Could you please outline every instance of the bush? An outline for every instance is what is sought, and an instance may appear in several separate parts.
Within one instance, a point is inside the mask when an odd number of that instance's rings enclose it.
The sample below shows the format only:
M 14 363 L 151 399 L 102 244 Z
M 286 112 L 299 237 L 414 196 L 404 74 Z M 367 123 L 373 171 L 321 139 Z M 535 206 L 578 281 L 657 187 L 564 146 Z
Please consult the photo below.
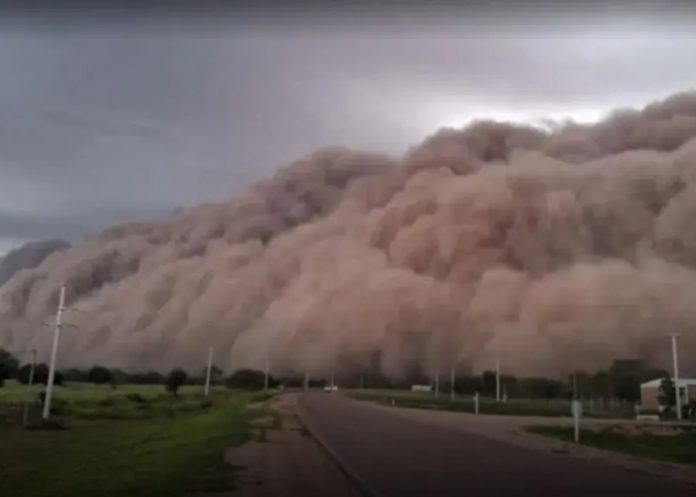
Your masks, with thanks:
M 129 393 L 125 395 L 126 399 L 132 402 L 138 403 L 142 403 L 146 401 L 145 400 L 139 393 Z
M 97 405 L 103 407 L 113 406 L 115 404 L 115 400 L 111 397 L 107 397 L 102 399 L 101 399 L 96 402 Z

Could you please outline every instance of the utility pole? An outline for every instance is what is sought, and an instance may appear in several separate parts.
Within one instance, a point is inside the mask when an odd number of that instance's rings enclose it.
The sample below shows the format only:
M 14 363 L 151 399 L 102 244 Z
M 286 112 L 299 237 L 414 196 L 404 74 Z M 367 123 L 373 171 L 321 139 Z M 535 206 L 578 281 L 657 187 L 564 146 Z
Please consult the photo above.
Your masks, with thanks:
M 573 394 L 575 399 L 579 398 L 578 397 L 577 382 L 577 372 L 574 372 L 573 375 Z
M 264 384 L 264 390 L 268 390 L 269 386 L 269 369 L 270 367 L 268 359 L 265 364 Z
M 27 398 L 25 404 L 23 416 L 23 423 L 26 427 L 28 419 L 29 399 L 31 398 L 31 391 L 33 383 L 34 374 L 36 361 L 36 356 L 37 352 L 36 349 L 31 349 L 32 356 L 32 360 L 30 368 L 30 371 L 27 388 Z
M 455 395 L 455 369 L 451 367 L 450 374 L 450 397 L 451 401 L 454 401 Z
M 212 364 L 213 352 L 213 347 L 209 347 L 208 356 L 206 375 L 205 386 L 204 391 L 204 395 L 206 398 L 209 394 L 211 375 Z
M 43 409 L 43 419 L 46 420 L 50 417 L 50 406 L 52 397 L 56 363 L 57 351 L 62 323 L 62 315 L 65 308 L 65 292 L 66 288 L 64 284 L 60 287 L 59 301 L 56 316 L 52 348 L 50 361 L 49 372 L 46 388 L 46 392 Z
M 496 360 L 496 402 L 500 402 L 500 372 L 500 364 L 499 360 Z
M 679 337 L 679 333 L 673 333 L 669 336 L 671 336 L 672 345 L 673 367 L 673 371 L 674 381 L 676 396 L 676 401 L 677 419 L 681 421 L 682 417 L 681 403 L 679 383 L 678 355 L 677 350 L 677 338 Z

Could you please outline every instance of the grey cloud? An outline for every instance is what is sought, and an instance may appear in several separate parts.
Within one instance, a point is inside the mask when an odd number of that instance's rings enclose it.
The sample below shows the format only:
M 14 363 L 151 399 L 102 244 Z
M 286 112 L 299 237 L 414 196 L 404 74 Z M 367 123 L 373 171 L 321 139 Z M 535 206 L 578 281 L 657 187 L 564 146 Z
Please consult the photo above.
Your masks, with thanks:
M 617 105 L 637 105 L 684 88 L 696 78 L 696 67 L 690 61 L 696 47 L 696 36 L 664 20 L 646 29 L 598 23 L 568 29 L 560 21 L 546 22 L 545 29 L 523 24 L 497 31 L 479 20 L 458 23 L 435 18 L 381 18 L 380 24 L 365 14 L 359 20 L 331 21 L 325 11 L 312 21 L 300 22 L 298 16 L 284 26 L 268 22 L 227 24 L 214 29 L 178 30 L 116 24 L 102 32 L 85 25 L 62 31 L 32 27 L 8 30 L 0 36 L 0 62 L 5 67 L 0 85 L 0 175 L 0 195 L 13 201 L 0 202 L 0 239 L 37 239 L 52 236 L 79 237 L 113 222 L 156 216 L 177 206 L 223 198 L 271 172 L 282 164 L 317 147 L 336 144 L 399 153 L 432 129 L 475 114 L 510 115 L 535 109 L 541 113 L 562 108 L 571 115 L 586 108 L 609 109 Z M 18 195 L 17 185 L 35 193 Z

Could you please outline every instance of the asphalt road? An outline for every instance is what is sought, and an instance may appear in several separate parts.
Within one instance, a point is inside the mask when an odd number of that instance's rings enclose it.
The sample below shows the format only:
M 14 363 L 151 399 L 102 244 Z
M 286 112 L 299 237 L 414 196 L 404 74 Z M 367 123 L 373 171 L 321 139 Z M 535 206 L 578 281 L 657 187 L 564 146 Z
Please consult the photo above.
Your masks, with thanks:
M 469 433 L 437 426 L 430 426 L 394 415 L 363 402 L 352 400 L 342 395 L 316 392 L 305 394 L 300 398 L 299 411 L 306 425 L 335 456 L 377 496 L 386 497 L 510 496 L 529 497 L 538 496 L 629 497 L 648 496 L 696 496 L 696 487 L 675 480 L 619 468 L 608 464 L 583 460 L 567 455 L 523 447 Z

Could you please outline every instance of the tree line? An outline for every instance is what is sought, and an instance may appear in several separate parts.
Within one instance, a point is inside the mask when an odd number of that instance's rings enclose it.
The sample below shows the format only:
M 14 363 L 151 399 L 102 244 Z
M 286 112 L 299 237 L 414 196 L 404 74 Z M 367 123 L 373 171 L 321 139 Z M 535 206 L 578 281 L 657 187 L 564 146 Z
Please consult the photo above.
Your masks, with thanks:
M 104 385 L 116 388 L 120 385 L 130 384 L 141 385 L 163 385 L 175 395 L 181 386 L 188 385 L 204 385 L 208 368 L 202 368 L 193 375 L 180 368 L 176 368 L 165 374 L 158 371 L 132 372 L 96 365 L 87 369 L 72 368 L 56 371 L 54 377 L 54 384 L 60 386 L 67 382 L 91 383 L 97 385 Z M 210 385 L 225 385 L 229 388 L 238 389 L 259 390 L 265 387 L 266 383 L 265 373 L 249 369 L 236 370 L 226 378 L 222 369 L 216 366 L 211 366 Z M 30 381 L 32 365 L 20 363 L 19 359 L 9 352 L 0 347 L 0 388 L 4 385 L 5 380 L 13 379 L 25 385 Z M 34 384 L 46 384 L 48 380 L 49 368 L 45 363 L 35 363 L 32 380 Z M 281 382 L 269 375 L 268 382 L 268 387 L 277 387 Z
M 670 378 L 666 370 L 648 367 L 638 360 L 615 360 L 609 369 L 591 373 L 579 371 L 572 373 L 565 379 L 542 378 L 526 378 L 503 374 L 500 379 L 502 393 L 509 397 L 554 399 L 575 396 L 585 398 L 615 398 L 633 402 L 639 400 L 641 383 L 658 378 Z M 193 375 L 178 367 L 166 374 L 157 371 L 131 372 L 96 365 L 87 369 L 70 368 L 56 372 L 54 383 L 59 386 L 64 382 L 85 382 L 100 385 L 142 384 L 163 385 L 175 393 L 182 385 L 203 385 L 207 371 L 204 367 Z M 414 383 L 433 383 L 433 379 L 416 370 L 400 381 L 388 379 L 376 370 L 369 372 L 341 375 L 339 379 L 342 385 L 348 387 L 383 388 L 409 388 Z M 231 388 L 257 390 L 264 388 L 266 379 L 264 372 L 248 369 L 237 370 L 226 377 L 220 367 L 212 366 L 211 371 L 211 385 L 225 385 Z M 496 372 L 488 370 L 479 375 L 456 374 L 453 388 L 457 394 L 472 395 L 476 392 L 485 396 L 494 396 L 496 392 Z M 31 364 L 20 364 L 19 360 L 6 350 L 0 349 L 0 386 L 8 379 L 15 379 L 24 384 L 29 382 Z M 282 384 L 287 387 L 301 387 L 305 379 L 299 375 L 291 375 L 280 378 L 269 377 L 269 388 Z M 48 376 L 48 365 L 39 362 L 35 365 L 33 381 L 38 384 L 46 384 Z M 442 374 L 440 380 L 440 386 L 443 392 L 450 389 L 449 375 Z M 326 384 L 326 379 L 312 378 L 309 386 L 322 386 Z

